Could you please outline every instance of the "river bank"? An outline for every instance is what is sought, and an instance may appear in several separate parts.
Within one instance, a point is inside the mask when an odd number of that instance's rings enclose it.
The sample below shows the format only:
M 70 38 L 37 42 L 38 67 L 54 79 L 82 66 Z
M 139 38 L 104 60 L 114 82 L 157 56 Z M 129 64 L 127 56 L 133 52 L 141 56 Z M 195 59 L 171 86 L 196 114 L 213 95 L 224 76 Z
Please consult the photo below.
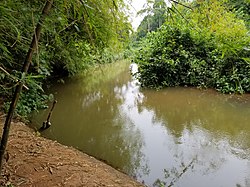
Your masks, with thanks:
M 8 186 L 12 185 L 16 187 L 18 186 L 23 187 L 34 186 L 38 187 L 49 186 L 89 186 L 87 187 L 96 186 L 110 186 L 138 187 L 142 187 L 143 185 L 135 181 L 135 180 L 100 161 L 71 147 L 68 147 L 60 144 L 55 141 L 49 140 L 39 136 L 39 134 L 25 125 L 24 123 L 16 121 L 12 123 L 7 149 L 6 160 L 4 164 L 3 170 L 0 182 L 0 186 Z M 4 121 L 4 115 L 0 113 L 1 135 Z

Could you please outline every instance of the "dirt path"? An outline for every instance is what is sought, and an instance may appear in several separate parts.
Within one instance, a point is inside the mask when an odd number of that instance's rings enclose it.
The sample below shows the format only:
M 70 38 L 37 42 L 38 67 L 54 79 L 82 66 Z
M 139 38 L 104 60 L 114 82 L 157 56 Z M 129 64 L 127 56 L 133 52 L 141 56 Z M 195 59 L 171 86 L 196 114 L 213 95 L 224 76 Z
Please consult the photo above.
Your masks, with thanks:
M 0 181 L 0 186 L 11 186 L 30 187 L 28 186 L 37 187 L 69 186 L 104 187 L 141 187 L 144 186 L 126 175 L 103 163 L 90 156 L 87 155 L 73 148 L 65 146 L 53 141 L 40 137 L 31 129 L 22 123 L 18 122 L 12 124 L 7 150 L 8 154 L 6 156 L 7 161 L 4 165 L 3 172 Z M 3 118 L 0 117 L 1 130 L 2 132 Z

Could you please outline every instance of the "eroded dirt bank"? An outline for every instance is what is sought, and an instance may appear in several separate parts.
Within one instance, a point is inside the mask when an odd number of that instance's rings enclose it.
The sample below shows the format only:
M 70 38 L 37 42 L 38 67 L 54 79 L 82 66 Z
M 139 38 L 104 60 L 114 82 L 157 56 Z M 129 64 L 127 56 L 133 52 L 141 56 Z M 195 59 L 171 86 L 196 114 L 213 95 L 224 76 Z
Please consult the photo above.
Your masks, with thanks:
M 5 186 L 9 185 L 26 187 L 31 186 L 39 187 L 68 186 L 78 186 L 97 187 L 101 186 L 112 187 L 142 187 L 143 185 L 137 182 L 128 176 L 101 162 L 92 157 L 85 154 L 73 148 L 65 146 L 53 141 L 40 137 L 31 129 L 21 122 L 12 123 L 6 156 L 7 162 L 5 163 L 0 181 L 0 186 Z M 2 114 L 0 114 L 1 133 L 2 135 L 2 130 L 4 119 Z

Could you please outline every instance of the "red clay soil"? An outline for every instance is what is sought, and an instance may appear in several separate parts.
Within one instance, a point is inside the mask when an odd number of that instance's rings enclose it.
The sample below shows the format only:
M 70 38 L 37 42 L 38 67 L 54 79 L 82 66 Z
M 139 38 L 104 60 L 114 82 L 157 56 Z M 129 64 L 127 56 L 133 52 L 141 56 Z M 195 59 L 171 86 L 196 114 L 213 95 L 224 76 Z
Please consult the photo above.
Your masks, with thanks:
M 3 168 L 2 175 L 0 179 L 0 186 L 31 187 L 51 187 L 55 186 L 76 187 L 80 186 L 93 187 L 143 187 L 144 185 L 139 183 L 130 177 L 120 172 L 100 161 L 73 148 L 62 145 L 54 141 L 49 140 L 39 136 L 38 134 L 21 122 L 12 123 L 7 150 L 6 158 Z M 4 117 L 0 114 L 0 121 L 1 135 Z

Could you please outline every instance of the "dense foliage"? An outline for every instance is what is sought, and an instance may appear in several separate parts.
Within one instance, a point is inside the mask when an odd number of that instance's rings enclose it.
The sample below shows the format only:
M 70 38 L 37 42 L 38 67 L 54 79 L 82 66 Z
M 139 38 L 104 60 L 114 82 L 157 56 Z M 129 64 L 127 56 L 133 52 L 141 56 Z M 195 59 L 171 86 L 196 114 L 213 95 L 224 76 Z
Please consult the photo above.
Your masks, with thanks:
M 244 20 L 245 20 L 245 22 L 248 28 L 250 29 L 250 1 L 248 0 L 228 0 L 227 3 L 228 7 L 229 5 L 230 10 L 235 12 L 237 16 L 238 17 Z
M 165 22 L 167 11 L 167 5 L 165 1 L 163 0 L 155 0 L 154 2 L 150 1 L 147 1 L 146 5 L 148 5 L 145 8 L 138 12 L 139 16 L 141 13 L 142 15 L 146 13 L 146 16 L 144 17 L 137 30 L 137 35 L 136 33 L 137 40 L 141 38 L 146 36 L 147 32 L 150 32 L 155 31 L 159 28 L 160 28 L 163 23 Z
M 64 0 L 55 0 L 50 14 L 46 19 L 43 25 L 42 34 L 38 49 L 33 57 L 32 65 L 30 69 L 30 75 L 24 80 L 25 84 L 29 89 L 25 89 L 18 107 L 18 112 L 23 115 L 27 114 L 38 107 L 44 105 L 45 96 L 42 91 L 43 82 L 49 78 L 57 76 L 72 75 L 98 63 L 109 63 L 118 58 L 122 58 L 121 53 L 124 44 L 128 39 L 129 34 L 131 27 L 125 12 L 126 6 L 122 0 L 107 0 L 103 1 L 93 0 L 74 0 L 70 1 Z M 13 90 L 18 80 L 21 76 L 20 71 L 29 47 L 35 27 L 39 19 L 43 7 L 46 0 L 41 1 L 35 0 L 31 1 L 17 0 L 3 0 L 0 4 L 0 87 L 1 85 L 0 96 L 6 101 L 10 100 Z
M 231 93 L 235 92 L 239 93 L 250 92 L 250 35 L 246 25 L 249 23 L 239 17 L 240 9 L 236 10 L 227 4 L 229 1 L 208 0 L 210 1 L 194 1 L 188 4 L 189 8 L 180 5 L 176 6 L 176 10 L 178 10 L 179 14 L 172 15 L 172 19 L 167 21 L 158 31 L 149 33 L 146 38 L 142 39 L 137 52 L 135 60 L 140 66 L 140 80 L 143 86 L 158 88 L 173 86 L 187 86 L 208 87 L 215 88 L 224 93 Z

